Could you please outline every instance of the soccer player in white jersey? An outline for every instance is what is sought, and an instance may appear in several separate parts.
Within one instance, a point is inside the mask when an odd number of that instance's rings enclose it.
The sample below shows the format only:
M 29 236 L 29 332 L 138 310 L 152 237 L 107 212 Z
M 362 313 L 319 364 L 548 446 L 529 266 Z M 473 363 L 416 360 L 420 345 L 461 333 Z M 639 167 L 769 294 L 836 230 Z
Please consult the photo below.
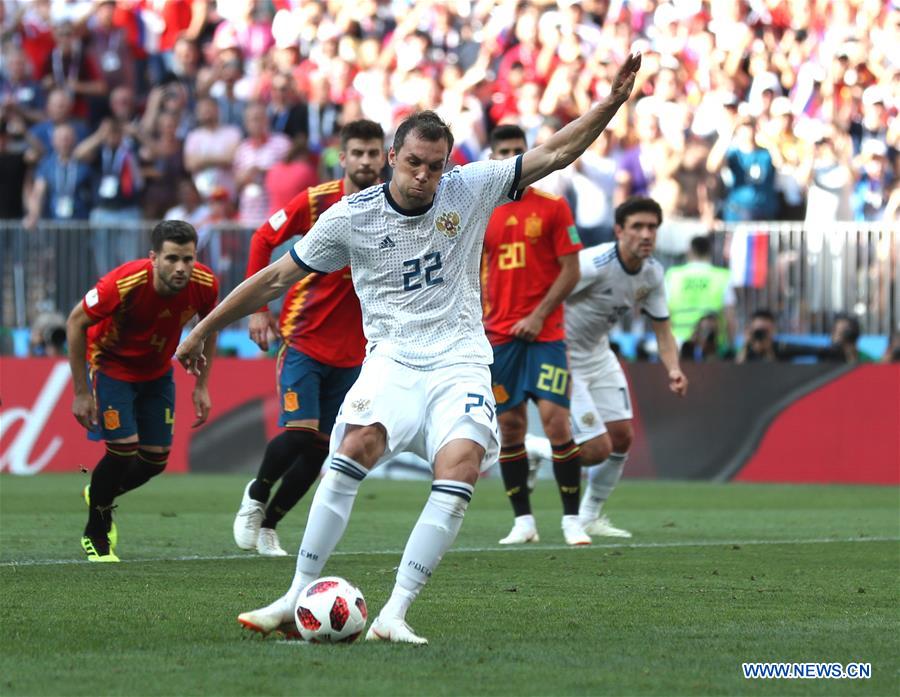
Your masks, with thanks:
M 582 463 L 601 463 L 589 469 L 588 484 L 579 508 L 579 519 L 588 535 L 631 538 L 631 533 L 612 525 L 600 511 L 621 477 L 633 436 L 631 403 L 625 374 L 610 347 L 608 334 L 620 317 L 638 308 L 649 318 L 658 343 L 660 359 L 667 372 L 670 390 L 681 397 L 686 394 L 688 382 L 679 365 L 677 343 L 672 333 L 665 296 L 663 267 L 650 256 L 654 250 L 657 230 L 662 221 L 662 212 L 658 203 L 650 198 L 634 197 L 625 201 L 615 211 L 615 241 L 584 249 L 579 254 L 580 280 L 565 302 L 565 327 L 572 383 L 570 415 L 574 441 L 581 446 Z M 549 450 L 549 443 L 535 437 L 526 441 L 532 457 Z
M 293 622 L 293 610 L 300 591 L 318 577 L 344 531 L 360 485 L 371 468 L 402 450 L 416 452 L 432 463 L 434 478 L 431 493 L 402 555 L 393 592 L 367 633 L 367 639 L 422 644 L 428 640 L 415 634 L 405 620 L 407 611 L 456 537 L 480 472 L 497 460 L 499 441 L 489 368 L 493 353 L 483 331 L 479 268 L 485 227 L 493 209 L 550 172 L 568 166 L 592 143 L 631 93 L 641 57 L 630 54 L 616 74 L 609 97 L 539 146 L 514 159 L 473 163 L 444 173 L 454 140 L 448 127 L 432 112 L 415 113 L 397 128 L 388 158 L 394 173 L 390 183 L 366 189 L 331 206 L 289 253 L 243 282 L 188 335 L 177 351 L 177 358 L 191 373 L 201 369 L 203 342 L 212 332 L 252 312 L 313 271 L 330 272 L 349 264 L 362 311 L 368 352 L 358 380 L 348 392 L 332 433 L 333 459 L 314 496 L 297 559 L 296 572 L 288 593 L 267 606 L 238 616 L 242 626 L 267 634 Z

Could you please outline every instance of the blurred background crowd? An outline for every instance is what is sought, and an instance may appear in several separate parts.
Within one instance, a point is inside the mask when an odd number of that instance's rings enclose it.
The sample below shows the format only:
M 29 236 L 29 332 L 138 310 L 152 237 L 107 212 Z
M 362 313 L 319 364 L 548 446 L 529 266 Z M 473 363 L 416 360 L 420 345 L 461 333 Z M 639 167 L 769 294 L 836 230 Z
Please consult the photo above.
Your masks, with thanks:
M 159 218 L 176 206 L 220 206 L 219 214 L 255 224 L 308 184 L 334 175 L 334 134 L 342 122 L 364 116 L 380 122 L 388 133 L 410 111 L 433 107 L 452 125 L 458 144 L 453 160 L 463 162 L 481 157 L 489 130 L 498 123 L 518 122 L 534 143 L 605 96 L 618 62 L 631 50 L 645 54 L 637 95 L 586 157 L 547 185 L 571 196 L 579 226 L 596 235 L 608 234 L 613 206 L 628 194 L 649 194 L 661 201 L 667 218 L 742 220 L 895 220 L 900 202 L 897 183 L 900 119 L 900 4 L 895 0 L 547 0 L 302 1 L 298 0 L 3 0 L 0 5 L 3 39 L 0 97 L 4 218 L 23 218 L 32 226 L 38 218 Z
M 666 220 L 700 232 L 735 221 L 798 221 L 811 227 L 841 221 L 896 223 L 900 200 L 900 0 L 63 0 L 0 0 L 0 217 L 32 230 L 52 221 L 91 221 L 94 271 L 99 273 L 144 251 L 103 226 L 176 216 L 208 230 L 227 221 L 252 228 L 307 186 L 339 176 L 336 133 L 343 122 L 366 116 L 382 124 L 388 135 L 410 111 L 433 108 L 451 125 L 457 141 L 451 159 L 459 164 L 484 157 L 489 131 L 499 123 L 517 123 L 535 144 L 605 96 L 618 63 L 632 50 L 645 56 L 634 97 L 580 161 L 539 184 L 569 200 L 586 244 L 612 239 L 613 208 L 628 195 L 651 195 L 662 204 Z M 207 247 L 215 268 L 240 255 L 226 242 Z

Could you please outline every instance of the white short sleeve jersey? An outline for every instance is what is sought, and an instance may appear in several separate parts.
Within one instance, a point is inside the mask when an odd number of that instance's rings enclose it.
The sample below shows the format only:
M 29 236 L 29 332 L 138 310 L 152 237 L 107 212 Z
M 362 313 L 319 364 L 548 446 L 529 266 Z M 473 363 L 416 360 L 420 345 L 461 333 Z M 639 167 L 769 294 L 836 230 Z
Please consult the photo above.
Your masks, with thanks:
M 361 303 L 364 331 L 367 338 L 367 354 L 385 355 L 400 363 L 417 368 L 431 368 L 462 363 L 491 364 L 492 351 L 483 331 L 480 280 L 480 265 L 485 228 L 494 208 L 517 197 L 522 157 L 504 160 L 479 162 L 457 167 L 442 176 L 431 206 L 416 210 L 404 210 L 393 200 L 387 184 L 375 186 L 345 198 L 327 210 L 290 252 L 295 261 L 306 270 L 329 272 L 350 264 L 355 289 Z
M 579 252 L 580 280 L 565 302 L 565 327 L 570 366 L 573 371 L 584 374 L 598 370 L 609 347 L 608 333 L 621 317 L 634 309 L 639 309 L 654 320 L 665 320 L 669 317 L 664 288 L 664 269 L 655 259 L 647 258 L 639 271 L 632 273 L 624 267 L 618 254 L 618 247 L 615 241 L 584 249 Z

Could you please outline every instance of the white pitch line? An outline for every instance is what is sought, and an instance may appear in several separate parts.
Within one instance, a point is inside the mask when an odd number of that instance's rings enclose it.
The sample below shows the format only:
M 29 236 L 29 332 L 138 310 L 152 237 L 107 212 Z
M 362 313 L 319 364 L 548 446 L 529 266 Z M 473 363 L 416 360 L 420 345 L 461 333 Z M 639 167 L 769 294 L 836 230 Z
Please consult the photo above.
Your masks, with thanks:
M 787 545 L 874 542 L 899 542 L 900 536 L 868 536 L 867 537 L 791 539 L 783 540 L 717 540 L 633 543 L 596 543 L 579 547 L 578 550 L 602 549 L 655 549 L 670 548 Z M 574 549 L 567 545 L 553 545 L 539 544 L 525 546 L 461 547 L 450 549 L 447 553 L 482 553 L 505 552 L 543 552 L 569 550 Z M 196 555 L 165 557 L 123 559 L 121 563 L 134 563 L 186 561 L 261 560 L 258 555 L 247 553 L 242 554 L 210 555 L 206 556 Z M 85 558 L 73 559 L 5 561 L 0 563 L 0 567 L 39 566 L 85 564 Z M 377 550 L 333 552 L 332 557 L 341 557 L 371 555 L 402 555 L 403 549 Z

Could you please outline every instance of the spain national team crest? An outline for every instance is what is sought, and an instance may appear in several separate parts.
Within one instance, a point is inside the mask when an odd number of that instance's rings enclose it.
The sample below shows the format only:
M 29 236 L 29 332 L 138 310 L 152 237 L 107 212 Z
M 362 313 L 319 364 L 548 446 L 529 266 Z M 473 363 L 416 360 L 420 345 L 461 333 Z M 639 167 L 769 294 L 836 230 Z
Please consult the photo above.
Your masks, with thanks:
M 646 300 L 652 290 L 648 287 L 640 287 L 635 293 L 635 300 L 637 303 L 641 303 Z
M 109 408 L 103 412 L 104 428 L 107 430 L 115 430 L 121 427 L 120 415 L 119 411 L 115 409 Z
M 532 244 L 536 243 L 538 238 L 542 235 L 542 220 L 537 214 L 531 214 L 526 219 L 524 225 L 524 234 Z
M 299 396 L 294 390 L 287 390 L 283 396 L 283 410 L 290 412 L 299 410 Z
M 459 234 L 461 218 L 457 212 L 446 212 L 437 217 L 435 224 L 436 228 L 449 239 L 455 238 Z
M 502 404 L 508 401 L 510 397 L 505 387 L 501 384 L 495 384 L 491 387 L 497 404 Z

